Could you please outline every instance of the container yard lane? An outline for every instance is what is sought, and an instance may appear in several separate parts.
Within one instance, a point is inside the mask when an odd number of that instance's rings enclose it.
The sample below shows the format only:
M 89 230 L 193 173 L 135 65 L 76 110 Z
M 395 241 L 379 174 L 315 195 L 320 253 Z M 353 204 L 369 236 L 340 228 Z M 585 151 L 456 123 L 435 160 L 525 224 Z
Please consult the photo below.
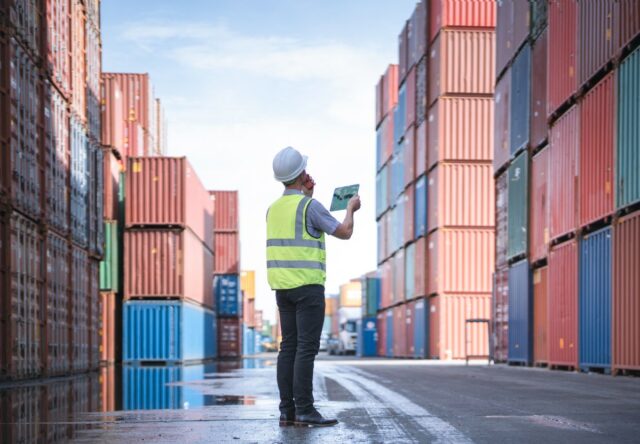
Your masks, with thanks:
M 2 443 L 35 442 L 173 443 L 178 442 L 203 443 L 374 442 L 414 443 L 573 442 L 587 443 L 636 442 L 640 421 L 640 384 L 637 378 L 613 378 L 603 375 L 548 371 L 543 369 L 505 366 L 487 366 L 483 361 L 468 365 L 433 361 L 336 358 L 322 354 L 316 362 L 314 389 L 317 407 L 341 421 L 335 428 L 280 427 L 278 423 L 278 393 L 275 375 L 276 354 L 263 354 L 241 360 L 216 361 L 191 366 L 128 366 L 103 368 L 100 373 L 0 388 Z

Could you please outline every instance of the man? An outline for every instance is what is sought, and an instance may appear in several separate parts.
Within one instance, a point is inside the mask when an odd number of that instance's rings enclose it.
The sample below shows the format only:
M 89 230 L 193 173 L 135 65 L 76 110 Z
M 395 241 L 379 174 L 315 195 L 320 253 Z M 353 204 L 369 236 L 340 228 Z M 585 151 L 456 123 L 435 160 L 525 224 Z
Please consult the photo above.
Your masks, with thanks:
M 341 224 L 317 201 L 312 199 L 315 182 L 306 172 L 307 158 L 290 146 L 280 151 L 273 160 L 274 178 L 285 185 L 285 190 L 282 196 L 270 206 L 267 215 L 267 271 L 269 284 L 275 292 L 280 316 L 282 339 L 277 366 L 277 377 L 280 396 L 280 425 L 331 426 L 339 422 L 335 419 L 326 419 L 315 409 L 312 391 L 314 360 L 318 352 L 325 311 L 324 286 L 326 276 L 325 233 L 341 239 L 349 239 L 353 232 L 353 215 L 360 207 L 360 197 L 355 195 L 348 203 L 345 220 Z

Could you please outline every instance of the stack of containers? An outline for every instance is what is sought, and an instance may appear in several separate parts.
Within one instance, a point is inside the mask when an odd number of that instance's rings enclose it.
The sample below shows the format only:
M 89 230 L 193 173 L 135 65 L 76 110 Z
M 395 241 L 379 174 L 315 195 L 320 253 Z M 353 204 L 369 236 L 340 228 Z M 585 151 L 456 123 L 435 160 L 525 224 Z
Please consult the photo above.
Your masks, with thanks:
M 216 357 L 216 319 L 210 273 L 213 266 L 213 207 L 208 193 L 185 157 L 129 157 L 125 179 L 124 285 L 123 328 L 123 361 L 129 363 L 198 361 Z
M 365 275 L 360 278 L 361 286 L 361 318 L 357 323 L 357 331 L 358 339 L 356 353 L 359 357 L 376 356 L 378 347 L 377 318 L 377 313 L 380 302 L 381 291 L 380 279 L 376 270 Z
M 98 223 L 102 209 L 102 183 L 94 173 L 102 163 L 98 142 L 100 122 L 88 118 L 96 111 L 86 99 L 96 87 L 96 75 L 100 69 L 100 30 L 93 14 L 79 1 L 67 2 L 48 0 L 44 2 L 4 2 L 0 7 L 0 197 L 0 293 L 7 296 L 0 318 L 0 379 L 21 379 L 46 375 L 61 375 L 89 370 L 98 366 L 98 318 L 100 303 L 96 286 L 98 262 L 102 254 L 102 228 Z M 88 27 L 92 30 L 92 39 L 85 38 Z
M 240 283 L 243 305 L 242 315 L 243 317 L 243 355 L 252 355 L 256 353 L 255 345 L 257 328 L 255 323 L 256 319 L 255 300 L 255 271 L 242 271 L 240 275 Z
M 634 301 L 640 289 L 626 267 L 637 267 L 639 252 L 634 244 L 633 221 L 637 219 L 640 200 L 640 165 L 637 154 L 638 138 L 635 121 L 638 115 L 638 67 L 640 63 L 640 4 L 629 0 L 594 2 L 567 1 L 563 2 L 531 2 L 531 11 L 514 0 L 500 3 L 498 9 L 498 34 L 510 35 L 512 40 L 504 47 L 498 47 L 498 78 L 496 88 L 496 120 L 495 169 L 499 200 L 502 191 L 504 205 L 496 207 L 498 237 L 496 264 L 496 295 L 508 294 L 509 320 L 508 362 L 547 365 L 551 367 L 615 372 L 640 369 L 640 349 L 633 335 L 639 319 Z M 506 264 L 510 264 L 507 291 L 501 290 Z
M 212 232 L 214 240 L 214 262 L 211 268 L 213 272 L 213 284 L 218 316 L 218 342 L 219 356 L 223 358 L 236 358 L 242 356 L 243 328 L 242 324 L 243 316 L 243 302 L 240 277 L 239 205 L 239 196 L 237 191 L 209 191 L 210 198 L 213 202 L 215 220 Z M 254 284 L 253 296 L 255 296 L 255 282 Z

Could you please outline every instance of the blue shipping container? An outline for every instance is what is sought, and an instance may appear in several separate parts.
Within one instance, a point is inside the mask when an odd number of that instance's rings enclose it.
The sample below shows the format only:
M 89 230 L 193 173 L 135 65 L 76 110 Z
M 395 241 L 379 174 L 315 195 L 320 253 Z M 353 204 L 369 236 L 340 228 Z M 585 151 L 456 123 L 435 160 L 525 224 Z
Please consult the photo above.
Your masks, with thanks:
M 239 275 L 235 274 L 229 274 L 227 275 L 218 275 L 214 276 L 213 285 L 215 296 L 217 312 L 221 316 L 242 316 L 242 299 L 239 281 Z
M 428 348 L 429 340 L 428 336 L 429 332 L 429 309 L 428 311 L 429 306 L 427 302 L 423 297 L 415 302 L 414 321 L 414 358 L 428 358 Z
M 391 310 L 387 310 L 386 314 L 386 357 L 393 357 L 393 317 L 394 319 L 393 313 L 393 309 L 389 309 Z
M 88 233 L 89 229 L 88 216 L 89 176 L 89 146 L 86 132 L 81 123 L 74 115 L 70 120 L 70 182 L 70 203 L 71 225 L 71 234 L 74 241 L 81 246 L 86 247 L 88 243 Z
M 180 362 L 201 360 L 216 357 L 217 330 L 216 323 L 216 315 L 214 311 L 187 302 L 175 301 L 129 301 L 124 304 L 123 315 L 123 361 L 128 362 L 151 361 L 167 361 Z
M 394 154 L 390 164 L 390 170 L 391 178 L 390 183 L 391 189 L 389 205 L 392 205 L 395 200 L 399 197 L 404 189 L 404 164 L 403 159 L 404 157 L 402 152 Z
M 377 352 L 377 344 L 378 336 L 377 338 L 376 317 L 366 317 L 357 321 L 357 347 L 356 354 L 360 357 L 369 357 L 376 356 Z
M 417 181 L 415 185 L 414 227 L 416 239 L 427 234 L 427 196 L 426 175 L 422 175 Z
M 252 328 L 250 328 L 243 324 L 242 329 L 243 327 L 243 355 L 246 356 L 255 354 L 255 330 Z
M 579 305 L 579 363 L 581 368 L 587 369 L 591 367 L 609 368 L 611 364 L 611 343 L 612 291 L 611 228 L 607 227 L 584 237 L 580 247 L 580 266 L 579 270 L 580 278 Z
M 531 364 L 532 360 L 532 334 L 533 328 L 532 317 L 532 296 L 531 275 L 528 262 L 524 260 L 512 265 L 509 269 L 509 340 L 508 362 Z
M 379 126 L 379 127 L 376 131 L 376 170 L 377 172 L 382 164 L 383 151 L 382 153 L 383 148 L 384 138 L 384 132 L 385 124 Z
M 510 114 L 510 150 L 513 155 L 524 149 L 526 149 L 529 143 L 530 111 L 531 67 L 531 47 L 527 44 L 522 49 L 513 62 L 511 79 L 512 84 Z

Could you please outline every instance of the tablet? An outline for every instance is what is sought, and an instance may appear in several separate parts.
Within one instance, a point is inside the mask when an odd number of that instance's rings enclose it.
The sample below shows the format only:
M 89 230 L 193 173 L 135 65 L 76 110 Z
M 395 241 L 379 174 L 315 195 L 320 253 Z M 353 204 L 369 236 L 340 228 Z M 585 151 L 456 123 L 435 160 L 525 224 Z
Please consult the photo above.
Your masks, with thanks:
M 345 210 L 347 207 L 348 201 L 354 196 L 358 194 L 359 188 L 359 184 L 358 184 L 336 188 L 334 192 L 331 204 L 330 211 L 334 211 Z

